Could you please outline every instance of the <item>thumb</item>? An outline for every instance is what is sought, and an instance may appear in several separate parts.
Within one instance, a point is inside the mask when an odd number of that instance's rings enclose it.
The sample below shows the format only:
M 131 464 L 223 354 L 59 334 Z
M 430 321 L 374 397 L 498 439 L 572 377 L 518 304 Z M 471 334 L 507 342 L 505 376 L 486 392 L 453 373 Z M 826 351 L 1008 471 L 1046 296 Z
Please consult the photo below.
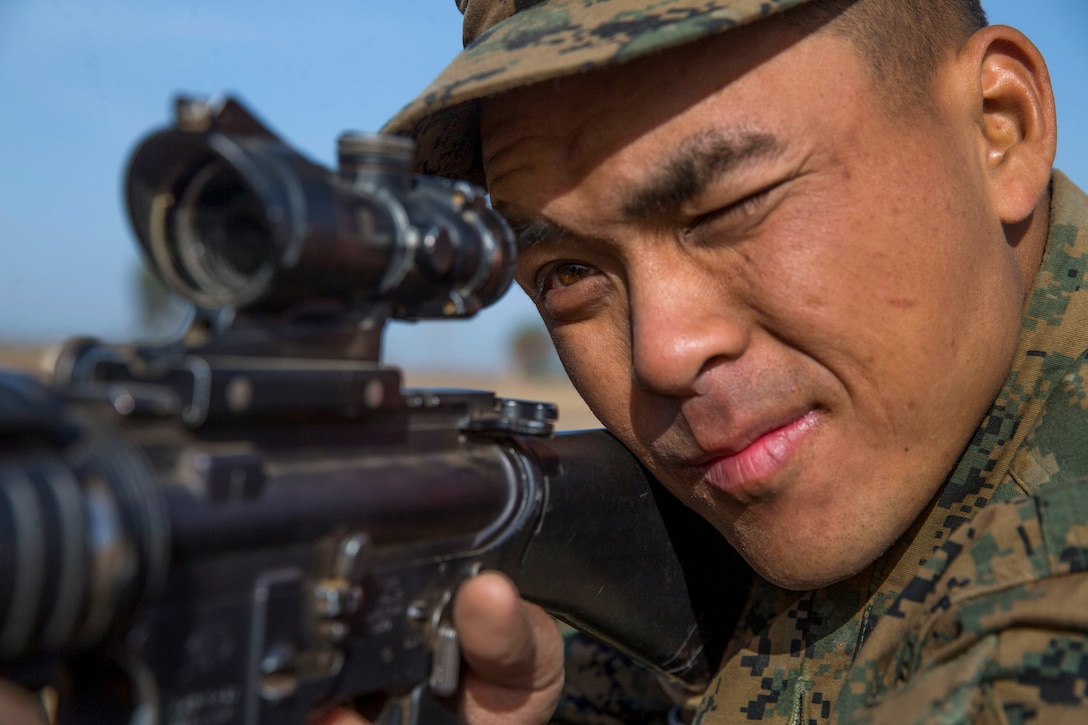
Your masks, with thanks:
M 40 702 L 36 697 L 22 688 L 4 681 L 0 681 L 0 723 L 15 725 L 46 725 L 46 718 Z
M 539 607 L 521 599 L 513 582 L 499 573 L 485 572 L 462 584 L 454 604 L 453 618 L 460 638 L 463 656 L 469 668 L 464 680 L 464 711 L 469 722 L 484 725 L 492 723 L 545 723 L 558 703 L 563 684 L 563 641 L 554 620 Z
M 312 716 L 308 721 L 307 725 L 370 725 L 369 721 L 349 709 L 340 707 L 321 714 Z

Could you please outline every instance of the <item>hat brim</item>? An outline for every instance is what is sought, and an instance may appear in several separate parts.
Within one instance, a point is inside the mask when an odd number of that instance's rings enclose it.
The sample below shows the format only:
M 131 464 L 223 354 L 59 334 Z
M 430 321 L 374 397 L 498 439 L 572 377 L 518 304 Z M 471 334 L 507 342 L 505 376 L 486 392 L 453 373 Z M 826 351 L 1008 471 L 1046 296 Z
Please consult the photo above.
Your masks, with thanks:
M 769 16 L 809 0 L 588 0 L 550 0 L 520 11 L 485 31 L 449 64 L 429 86 L 386 124 L 382 132 L 408 136 L 417 142 L 417 170 L 421 173 L 467 180 L 483 185 L 479 127 L 479 99 L 552 79 L 624 63 L 646 55 L 689 43 Z

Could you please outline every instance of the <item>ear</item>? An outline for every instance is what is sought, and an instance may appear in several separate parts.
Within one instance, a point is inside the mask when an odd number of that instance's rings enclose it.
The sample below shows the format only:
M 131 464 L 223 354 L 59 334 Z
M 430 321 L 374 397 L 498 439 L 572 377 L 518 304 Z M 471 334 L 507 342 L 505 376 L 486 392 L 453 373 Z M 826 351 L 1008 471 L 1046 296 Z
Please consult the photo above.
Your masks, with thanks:
M 984 164 L 994 209 L 1005 225 L 1016 225 L 1028 219 L 1048 190 L 1056 148 L 1057 129 L 1055 104 L 1048 70 L 1040 52 L 1026 36 L 1010 26 L 989 26 L 975 34 L 964 48 L 961 59 L 970 62 L 976 70 L 981 106 L 979 125 Z

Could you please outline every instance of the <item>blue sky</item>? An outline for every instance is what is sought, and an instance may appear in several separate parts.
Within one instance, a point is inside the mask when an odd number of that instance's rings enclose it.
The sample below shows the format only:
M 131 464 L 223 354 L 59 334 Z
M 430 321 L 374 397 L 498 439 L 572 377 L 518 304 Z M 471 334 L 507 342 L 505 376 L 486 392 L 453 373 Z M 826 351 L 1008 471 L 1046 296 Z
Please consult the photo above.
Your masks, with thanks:
M 454 0 L 315 0 L 307 3 L 272 0 L 101 0 L 0 0 L 0 325 L 0 340 L 52 340 L 75 334 L 92 334 L 115 340 L 129 339 L 137 329 L 131 281 L 139 261 L 119 201 L 124 161 L 138 138 L 168 121 L 172 97 L 179 92 L 216 96 L 235 92 L 287 140 L 318 161 L 331 165 L 336 135 L 345 129 L 374 130 L 422 88 L 460 48 L 459 16 Z M 992 21 L 1018 26 L 1039 45 L 1048 60 L 1058 96 L 1060 135 L 1058 165 L 1083 185 L 1088 184 L 1088 133 L 1078 132 L 1088 114 L 1088 45 L 1083 39 L 1088 22 L 1088 4 L 1080 0 L 984 0 Z M 494 372 L 507 362 L 505 343 L 517 328 L 536 319 L 530 304 L 515 290 L 496 306 L 465 323 L 392 324 L 386 339 L 386 361 L 415 368 L 454 367 Z

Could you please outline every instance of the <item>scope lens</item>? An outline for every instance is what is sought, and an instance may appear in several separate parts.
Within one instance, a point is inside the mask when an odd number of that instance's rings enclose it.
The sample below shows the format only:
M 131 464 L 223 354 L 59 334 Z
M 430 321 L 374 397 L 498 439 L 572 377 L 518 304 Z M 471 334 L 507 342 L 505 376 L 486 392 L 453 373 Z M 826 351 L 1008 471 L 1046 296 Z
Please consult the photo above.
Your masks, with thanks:
M 176 223 L 177 257 L 183 267 L 184 274 L 201 293 L 219 298 L 229 296 L 233 303 L 244 302 L 248 292 L 263 288 L 275 270 L 276 253 L 273 230 L 269 222 L 265 207 L 237 172 L 223 160 L 216 160 L 201 169 L 184 191 L 177 210 Z

